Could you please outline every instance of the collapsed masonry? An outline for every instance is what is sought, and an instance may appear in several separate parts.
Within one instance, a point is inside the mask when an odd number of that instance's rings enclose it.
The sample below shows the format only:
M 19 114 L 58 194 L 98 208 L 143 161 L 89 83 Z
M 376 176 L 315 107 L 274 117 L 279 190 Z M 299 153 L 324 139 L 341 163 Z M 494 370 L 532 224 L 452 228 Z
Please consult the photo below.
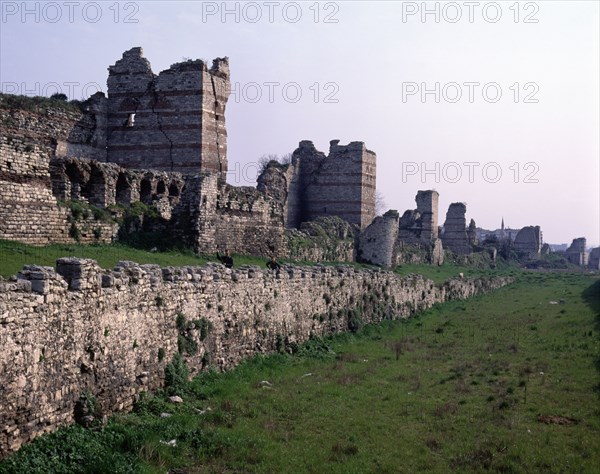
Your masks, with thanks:
M 588 255 L 586 252 L 586 239 L 582 237 L 574 239 L 569 247 L 565 252 L 565 256 L 570 263 L 580 266 L 584 267 L 588 265 Z
M 517 234 L 514 241 L 514 247 L 517 252 L 523 255 L 534 257 L 540 254 L 542 246 L 542 234 L 539 226 L 528 226 L 521 229 Z
M 396 210 L 390 210 L 382 216 L 377 217 L 360 235 L 358 239 L 358 258 L 362 261 L 380 265 L 387 268 L 393 267 L 400 263 L 418 263 L 425 262 L 438 265 L 443 263 L 444 255 L 442 242 L 438 237 L 438 208 L 439 194 L 435 191 L 430 190 L 426 191 L 418 191 L 416 198 L 417 209 L 405 211 L 401 218 Z
M 442 241 L 445 248 L 450 250 L 458 255 L 468 255 L 472 253 L 473 249 L 469 236 L 467 232 L 465 215 L 466 213 L 466 204 L 462 203 L 452 203 L 449 207 L 446 215 L 446 219 L 444 225 L 444 231 L 442 235 Z

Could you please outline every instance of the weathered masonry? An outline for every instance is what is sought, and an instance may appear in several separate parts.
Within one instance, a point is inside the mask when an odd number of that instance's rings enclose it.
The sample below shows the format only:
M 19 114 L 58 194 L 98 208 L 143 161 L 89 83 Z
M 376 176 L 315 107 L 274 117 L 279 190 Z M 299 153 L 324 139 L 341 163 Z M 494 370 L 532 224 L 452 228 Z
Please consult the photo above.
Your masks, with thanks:
M 105 414 L 131 407 L 140 392 L 157 389 L 163 384 L 165 367 L 179 349 L 178 340 L 182 338 L 188 342 L 184 355 L 193 374 L 210 366 L 220 370 L 231 368 L 247 357 L 302 343 L 312 336 L 322 336 L 347 330 L 365 323 L 408 317 L 439 302 L 465 298 L 503 286 L 510 281 L 505 278 L 468 280 L 454 279 L 438 285 L 417 275 L 401 277 L 391 272 L 358 269 L 348 266 L 285 266 L 277 273 L 254 267 L 243 267 L 232 271 L 220 265 L 169 268 L 120 262 L 113 271 L 102 271 L 93 260 L 67 258 L 58 260 L 56 270 L 50 267 L 26 266 L 15 279 L 0 282 L 0 372 L 4 375 L 0 388 L 0 458 L 37 436 L 73 422 L 79 398 L 86 391 L 96 397 Z
M 358 258 L 362 261 L 373 263 L 388 268 L 407 262 L 414 263 L 426 262 L 433 264 L 443 264 L 444 254 L 441 239 L 438 238 L 439 231 L 438 224 L 438 209 L 439 195 L 437 191 L 431 190 L 422 190 L 417 193 L 415 199 L 418 209 L 406 210 L 401 218 L 396 210 L 390 210 L 382 216 L 376 217 L 370 225 L 358 236 Z
M 362 229 L 369 225 L 375 216 L 376 174 L 376 154 L 367 148 L 363 142 L 352 142 L 347 145 L 340 145 L 338 140 L 331 140 L 329 155 L 317 150 L 312 141 L 304 140 L 299 143 L 299 147 L 293 152 L 291 164 L 283 166 L 273 162 L 258 179 L 258 189 L 280 201 L 284 208 L 284 220 L 287 228 L 297 228 L 302 223 L 326 216 L 337 216 Z
M 230 91 L 228 58 L 216 58 L 210 68 L 201 60 L 183 61 L 156 75 L 138 46 L 125 52 L 122 58 L 109 68 L 108 99 L 100 92 L 80 105 L 49 99 L 43 102 L 16 96 L 0 96 L 0 237 L 35 244 L 59 242 L 110 242 L 123 236 L 123 217 L 132 206 L 142 203 L 158 211 L 161 221 L 143 220 L 144 231 L 168 231 L 171 236 L 200 253 L 228 249 L 234 252 L 316 260 L 354 260 L 354 236 L 372 221 L 375 212 L 376 156 L 360 141 L 341 146 L 338 139 L 331 141 L 329 156 L 317 151 L 311 141 L 301 141 L 291 165 L 269 166 L 258 180 L 258 188 L 232 186 L 225 183 L 227 168 L 227 137 L 224 113 Z M 88 208 L 83 219 L 73 215 L 68 208 L 74 205 Z M 105 220 L 88 218 L 91 211 Z
M 216 58 L 209 69 L 203 60 L 191 60 L 175 64 L 158 75 L 153 74 L 149 61 L 143 57 L 142 48 L 137 47 L 125 52 L 122 58 L 109 68 L 108 85 L 107 161 L 129 168 L 175 171 L 183 173 L 217 172 L 224 182 L 227 171 L 227 136 L 225 122 L 225 108 L 230 92 L 229 69 L 228 58 Z

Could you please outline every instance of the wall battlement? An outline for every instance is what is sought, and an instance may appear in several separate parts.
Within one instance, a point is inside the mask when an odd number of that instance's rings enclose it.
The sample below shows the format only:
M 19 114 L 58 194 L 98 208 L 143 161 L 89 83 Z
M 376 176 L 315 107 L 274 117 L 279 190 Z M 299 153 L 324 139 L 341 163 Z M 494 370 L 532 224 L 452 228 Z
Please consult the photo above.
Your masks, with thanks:
M 362 323 L 407 317 L 438 302 L 465 298 L 503 286 L 510 281 L 505 278 L 471 280 L 457 279 L 438 285 L 417 275 L 402 277 L 390 272 L 358 269 L 348 266 L 285 266 L 278 272 L 248 266 L 230 271 L 219 264 L 196 267 L 162 268 L 122 261 L 111 271 L 103 271 L 94 260 L 67 258 L 58 260 L 56 270 L 50 267 L 26 266 L 13 280 L 0 282 L 0 371 L 4 378 L 0 388 L 0 458 L 39 435 L 73 422 L 79 397 L 86 391 L 95 396 L 105 414 L 130 408 L 140 392 L 157 389 L 163 385 L 165 367 L 178 351 L 178 340 L 185 339 L 193 350 L 182 351 L 193 374 L 210 366 L 220 370 L 231 368 L 247 357 L 302 343 L 312 336 L 321 336 L 348 330 L 350 315 L 359 314 Z M 202 320 L 209 323 L 210 330 L 203 337 L 199 327 Z M 176 324 L 180 313 L 187 320 L 186 325 Z

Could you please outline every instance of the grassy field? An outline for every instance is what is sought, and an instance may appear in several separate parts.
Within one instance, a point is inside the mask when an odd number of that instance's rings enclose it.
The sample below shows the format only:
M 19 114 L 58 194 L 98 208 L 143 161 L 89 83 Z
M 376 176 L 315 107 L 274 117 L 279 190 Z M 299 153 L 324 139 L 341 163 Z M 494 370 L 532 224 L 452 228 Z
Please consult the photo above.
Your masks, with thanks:
M 390 322 L 324 341 L 313 341 L 295 355 L 280 354 L 253 359 L 225 374 L 209 373 L 169 390 L 182 396 L 184 404 L 170 404 L 163 394 L 144 397 L 134 413 L 117 415 L 100 431 L 71 427 L 40 439 L 0 465 L 0 472 L 111 472 L 194 473 L 199 472 L 288 473 L 393 473 L 402 472 L 595 473 L 600 465 L 599 356 L 600 312 L 600 280 L 595 275 L 544 273 L 523 273 L 516 284 L 468 301 L 443 304 L 405 322 Z
M 157 264 L 161 266 L 203 265 L 210 261 L 217 262 L 216 256 L 199 256 L 190 251 L 151 252 L 122 244 L 102 245 L 64 244 L 55 244 L 42 247 L 33 246 L 14 241 L 0 240 L 0 276 L 6 278 L 16 274 L 27 264 L 34 264 L 48 266 L 54 266 L 58 258 L 73 256 L 97 260 L 100 266 L 105 269 L 112 269 L 118 261 L 123 260 L 133 261 L 142 264 Z M 466 277 L 472 277 L 490 274 L 490 270 L 481 269 L 451 264 L 439 266 L 424 265 L 402 265 L 396 269 L 396 273 L 403 275 L 418 273 L 437 282 L 441 282 L 462 272 Z M 267 259 L 256 257 L 234 254 L 234 267 L 245 265 L 258 265 L 264 268 Z M 514 267 L 506 266 L 495 270 L 496 274 L 503 273 L 507 274 L 514 271 Z M 356 267 L 372 268 L 372 265 L 348 263 Z M 314 262 L 292 262 L 305 265 L 314 265 Z M 324 262 L 329 265 L 338 264 L 333 262 Z M 281 259 L 281 263 L 291 262 L 287 260 Z
M 203 265 L 209 261 L 217 262 L 216 256 L 199 256 L 190 251 L 186 252 L 175 251 L 165 252 L 151 252 L 120 244 L 107 245 L 57 244 L 41 247 L 37 247 L 12 241 L 0 240 L 0 276 L 7 278 L 17 273 L 27 264 L 34 264 L 48 266 L 54 266 L 58 258 L 73 256 L 97 260 L 100 266 L 105 269 L 112 269 L 118 261 L 123 260 L 133 261 L 142 264 L 157 264 L 161 266 Z M 234 255 L 235 266 L 250 264 L 264 266 L 267 259 L 240 255 Z
M 474 278 L 493 275 L 509 275 L 514 276 L 518 275 L 520 271 L 516 263 L 510 264 L 503 263 L 492 269 L 486 266 L 479 267 L 473 266 L 460 265 L 452 263 L 445 263 L 440 266 L 425 264 L 404 264 L 395 268 L 395 273 L 402 275 L 407 275 L 413 273 L 420 274 L 438 283 L 440 283 L 457 276 L 462 273 L 465 278 Z

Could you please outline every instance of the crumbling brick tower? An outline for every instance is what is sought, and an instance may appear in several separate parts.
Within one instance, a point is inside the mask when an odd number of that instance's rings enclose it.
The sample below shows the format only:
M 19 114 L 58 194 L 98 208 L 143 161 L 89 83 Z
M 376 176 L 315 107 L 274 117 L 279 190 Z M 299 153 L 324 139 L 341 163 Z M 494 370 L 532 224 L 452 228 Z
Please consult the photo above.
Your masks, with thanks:
M 421 217 L 421 231 L 420 240 L 425 243 L 430 243 L 434 241 L 438 238 L 438 212 L 439 192 L 432 190 L 428 190 L 424 191 L 418 191 L 416 198 L 417 210 Z
M 191 60 L 175 64 L 158 75 L 153 74 L 149 61 L 143 57 L 142 48 L 137 47 L 123 53 L 123 57 L 109 68 L 108 87 L 108 119 L 107 160 L 128 168 L 149 169 L 187 173 L 218 172 L 224 181 L 227 171 L 225 109 L 230 90 L 228 58 L 216 58 L 209 70 L 203 60 Z
M 296 227 L 301 222 L 309 221 L 321 216 L 337 216 L 363 229 L 371 223 L 375 216 L 376 170 L 376 154 L 367 149 L 363 142 L 352 142 L 347 145 L 339 145 L 339 140 L 332 140 L 328 157 L 317 150 L 312 141 L 302 141 L 293 155 L 293 166 L 297 168 L 298 184 L 294 189 L 298 195 L 294 201 L 301 211 L 297 212 L 298 222 L 289 221 L 287 226 Z M 289 201 L 293 200 L 294 196 L 288 196 Z

